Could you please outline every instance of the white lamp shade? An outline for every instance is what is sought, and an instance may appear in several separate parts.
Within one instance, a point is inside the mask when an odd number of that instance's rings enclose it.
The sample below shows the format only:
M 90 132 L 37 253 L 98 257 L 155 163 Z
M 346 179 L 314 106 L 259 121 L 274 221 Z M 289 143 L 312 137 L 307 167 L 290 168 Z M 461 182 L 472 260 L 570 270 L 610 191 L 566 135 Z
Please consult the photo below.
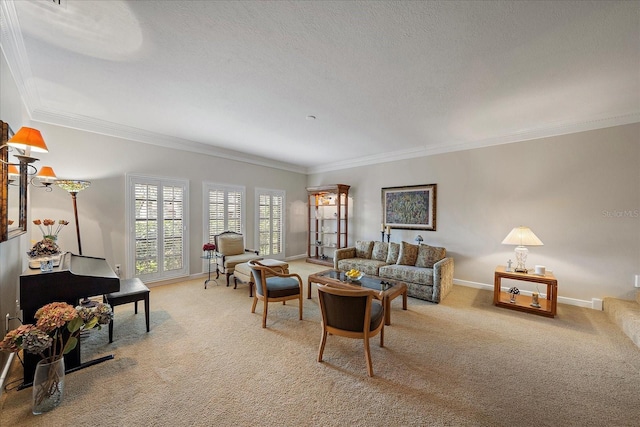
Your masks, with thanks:
M 544 243 L 534 234 L 530 228 L 522 226 L 518 227 L 515 227 L 506 237 L 502 242 L 502 244 L 524 246 L 540 246 Z

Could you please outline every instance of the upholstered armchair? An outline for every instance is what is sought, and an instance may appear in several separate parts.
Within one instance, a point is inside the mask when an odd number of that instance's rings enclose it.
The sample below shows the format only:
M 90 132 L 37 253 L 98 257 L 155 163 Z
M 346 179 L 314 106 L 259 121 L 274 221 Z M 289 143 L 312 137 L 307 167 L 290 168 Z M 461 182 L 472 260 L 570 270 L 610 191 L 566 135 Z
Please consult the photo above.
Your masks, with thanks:
M 302 320 L 303 314 L 303 283 L 301 277 L 297 274 L 293 274 L 285 273 L 285 269 L 282 265 L 269 267 L 261 264 L 259 261 L 249 261 L 248 264 L 252 271 L 255 283 L 255 290 L 253 303 L 251 313 L 255 313 L 258 300 L 263 300 L 262 327 L 266 329 L 266 323 L 268 307 L 268 302 L 278 302 L 282 301 L 284 305 L 289 300 L 298 300 L 299 308 L 299 319 Z
M 253 260 L 259 260 L 264 259 L 258 256 L 259 252 L 253 249 L 245 249 L 244 238 L 242 234 L 230 231 L 226 231 L 214 236 L 214 240 L 216 247 L 215 261 L 216 263 L 216 280 L 221 273 L 226 275 L 226 286 L 230 285 L 230 277 L 234 272 L 236 265 Z
M 348 289 L 325 285 L 318 285 L 318 296 L 322 318 L 322 335 L 318 355 L 318 362 L 323 362 L 323 354 L 328 334 L 364 340 L 364 349 L 368 375 L 373 377 L 373 372 L 369 342 L 370 337 L 380 334 L 380 347 L 384 347 L 384 308 L 379 294 L 372 289 Z

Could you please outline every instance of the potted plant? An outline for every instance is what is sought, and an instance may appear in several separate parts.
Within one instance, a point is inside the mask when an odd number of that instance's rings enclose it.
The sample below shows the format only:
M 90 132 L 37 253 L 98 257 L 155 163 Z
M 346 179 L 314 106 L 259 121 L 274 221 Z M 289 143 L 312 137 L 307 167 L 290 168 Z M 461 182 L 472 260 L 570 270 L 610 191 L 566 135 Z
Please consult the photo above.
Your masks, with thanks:
M 34 414 L 39 414 L 50 410 L 61 404 L 64 388 L 64 356 L 77 346 L 79 336 L 81 331 L 91 329 L 110 322 L 113 317 L 113 312 L 110 305 L 101 303 L 91 307 L 75 307 L 63 302 L 54 302 L 41 307 L 35 314 L 36 324 L 26 324 L 8 332 L 0 344 L 0 350 L 10 352 L 17 352 L 21 350 L 41 356 L 42 360 L 37 364 L 33 383 L 33 392 L 32 409 Z

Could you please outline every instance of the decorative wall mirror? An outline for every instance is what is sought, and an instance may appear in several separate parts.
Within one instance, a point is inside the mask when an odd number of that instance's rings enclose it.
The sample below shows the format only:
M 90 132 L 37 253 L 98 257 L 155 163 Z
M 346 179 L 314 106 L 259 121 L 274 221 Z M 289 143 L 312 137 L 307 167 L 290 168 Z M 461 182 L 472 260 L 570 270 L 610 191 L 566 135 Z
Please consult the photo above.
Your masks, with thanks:
M 1 201 L 0 214 L 0 241 L 5 241 L 26 232 L 27 228 L 27 166 L 19 163 L 18 159 L 14 157 L 15 150 L 10 147 L 3 147 L 14 133 L 6 122 L 0 120 L 0 137 L 2 149 L 0 149 L 1 168 L 0 187 L 0 197 Z

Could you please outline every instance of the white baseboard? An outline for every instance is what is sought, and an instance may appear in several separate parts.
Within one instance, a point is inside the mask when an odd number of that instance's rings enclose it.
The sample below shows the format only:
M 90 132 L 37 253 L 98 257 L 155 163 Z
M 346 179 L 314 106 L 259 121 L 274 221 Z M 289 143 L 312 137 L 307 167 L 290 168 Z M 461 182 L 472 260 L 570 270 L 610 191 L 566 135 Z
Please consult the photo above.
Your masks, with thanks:
M 602 311 L 602 300 L 595 298 L 590 301 L 576 299 L 565 297 L 558 295 L 558 303 L 560 303 L 599 310 Z M 457 279 L 453 278 L 453 284 L 474 288 L 489 290 L 493 292 L 494 286 L 488 284 Z M 531 291 L 520 290 L 523 295 L 531 295 Z M 540 298 L 545 298 L 546 294 L 540 292 Z M 509 290 L 506 286 L 503 290 Z
M 297 255 L 285 258 L 286 261 L 292 261 L 296 260 L 305 259 L 308 257 L 307 254 L 299 254 L 301 255 Z

